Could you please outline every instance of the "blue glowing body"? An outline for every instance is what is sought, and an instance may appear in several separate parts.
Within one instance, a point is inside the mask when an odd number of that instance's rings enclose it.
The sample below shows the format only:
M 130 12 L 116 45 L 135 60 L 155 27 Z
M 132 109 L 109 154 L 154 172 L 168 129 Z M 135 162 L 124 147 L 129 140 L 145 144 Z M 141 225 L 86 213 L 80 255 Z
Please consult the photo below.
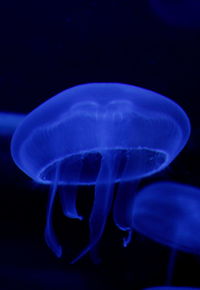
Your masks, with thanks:
M 76 187 L 80 185 L 95 185 L 95 196 L 93 208 L 90 218 L 90 244 L 77 259 L 87 252 L 101 237 L 112 202 L 115 182 L 120 182 L 119 197 L 116 201 L 115 212 L 119 218 L 119 204 L 123 198 L 123 193 L 126 182 L 148 176 L 165 168 L 177 155 L 182 149 L 188 140 L 190 132 L 190 124 L 185 112 L 174 102 L 163 96 L 151 91 L 129 85 L 113 83 L 95 83 L 91 84 L 80 85 L 64 91 L 44 103 L 29 114 L 14 134 L 11 145 L 11 150 L 14 161 L 23 171 L 37 182 L 51 185 L 51 191 L 47 215 L 46 238 L 47 243 L 57 256 L 61 256 L 62 250 L 54 234 L 51 222 L 53 202 L 57 189 L 61 185 L 66 185 L 66 192 L 62 192 L 61 197 L 64 212 L 68 217 L 81 219 L 76 210 Z
M 25 117 L 25 115 L 23 114 L 7 112 L 0 112 L 0 136 L 12 136 L 12 135 L 16 128 L 22 121 Z
M 151 6 L 154 11 L 163 21 L 169 25 L 178 27 L 189 28 L 200 28 L 200 1 L 198 0 L 149 0 Z
M 132 222 L 134 228 L 146 236 L 160 243 L 185 252 L 196 254 L 196 253 L 200 254 L 200 242 L 199 244 L 200 236 L 200 189 L 185 185 L 168 182 L 162 182 L 160 183 L 153 184 L 143 189 L 136 197 L 134 202 Z

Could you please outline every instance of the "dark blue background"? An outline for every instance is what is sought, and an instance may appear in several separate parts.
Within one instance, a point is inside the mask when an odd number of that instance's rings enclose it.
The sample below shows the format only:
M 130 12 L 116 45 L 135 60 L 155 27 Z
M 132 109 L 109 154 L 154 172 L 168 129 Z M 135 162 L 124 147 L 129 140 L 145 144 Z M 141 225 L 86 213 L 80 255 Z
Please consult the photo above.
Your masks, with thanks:
M 172 180 L 200 186 L 199 170 L 200 158 L 200 116 L 199 112 L 200 98 L 199 86 L 200 82 L 200 29 L 169 27 L 154 14 L 147 1 L 120 0 L 94 1 L 73 0 L 69 1 L 10 1 L 0 2 L 0 110 L 27 113 L 56 93 L 77 84 L 89 82 L 122 82 L 136 85 L 156 91 L 169 97 L 181 105 L 188 114 L 192 125 L 192 134 L 187 146 L 174 162 L 163 172 L 141 182 L 141 187 L 156 180 Z M 48 192 L 48 188 L 36 184 L 16 168 L 12 162 L 9 151 L 9 138 L 1 138 L 0 143 L 1 161 L 0 172 L 1 176 L 0 205 L 0 289 L 137 289 L 164 284 L 170 249 L 149 240 L 136 233 L 130 246 L 126 249 L 122 248 L 122 233 L 118 231 L 110 216 L 105 233 L 99 245 L 99 252 L 103 264 L 93 265 L 88 256 L 72 267 L 68 262 L 86 245 L 88 236 L 88 226 L 87 221 L 92 203 L 92 189 L 81 188 L 78 201 L 81 212 L 86 216 L 86 220 L 82 222 L 68 220 L 62 216 L 58 201 L 55 210 L 55 224 L 57 233 L 65 249 L 64 259 L 55 258 L 44 242 L 43 233 Z M 178 252 L 174 273 L 173 285 L 200 286 L 200 257 Z

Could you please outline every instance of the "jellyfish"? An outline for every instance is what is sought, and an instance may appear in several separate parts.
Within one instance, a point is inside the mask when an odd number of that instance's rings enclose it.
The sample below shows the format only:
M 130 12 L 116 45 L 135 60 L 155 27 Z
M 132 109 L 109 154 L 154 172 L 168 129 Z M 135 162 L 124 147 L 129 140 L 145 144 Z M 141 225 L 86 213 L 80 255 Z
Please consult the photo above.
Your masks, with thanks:
M 200 254 L 200 206 L 200 189 L 192 186 L 170 182 L 159 182 L 145 187 L 135 198 L 132 210 L 132 225 L 134 229 L 151 239 L 157 242 L 170 247 L 172 249 L 170 255 L 167 277 L 167 283 L 171 283 L 172 276 L 177 250 L 193 254 Z
M 58 258 L 62 256 L 62 248 L 56 236 L 52 225 L 53 207 L 55 196 L 61 186 L 65 188 L 61 193 L 61 201 L 64 214 L 70 218 L 82 219 L 78 212 L 76 205 L 77 191 L 78 186 L 94 185 L 94 201 L 89 221 L 90 233 L 90 240 L 87 247 L 74 259 L 74 263 L 94 247 L 102 236 L 115 194 L 115 184 L 119 184 L 116 194 L 115 207 L 115 222 L 121 225 L 121 229 L 126 229 L 126 224 L 120 221 L 123 217 L 122 212 L 128 203 L 134 187 L 134 181 L 153 174 L 165 168 L 177 155 L 184 147 L 189 137 L 190 131 L 190 124 L 186 113 L 173 101 L 157 93 L 131 85 L 116 83 L 90 83 L 76 86 L 68 89 L 51 98 L 30 113 L 16 130 L 13 136 L 11 144 L 11 153 L 14 161 L 19 168 L 36 182 L 49 185 L 50 190 L 45 231 L 45 237 L 47 244 Z
M 198 0 L 149 0 L 151 6 L 153 10 L 160 18 L 162 20 L 166 23 L 171 26 L 186 28 L 200 28 L 200 16 L 199 18 L 200 10 L 200 1 Z
M 16 128 L 25 117 L 25 115 L 20 113 L 6 112 L 0 112 L 0 136 L 12 136 L 12 135 Z

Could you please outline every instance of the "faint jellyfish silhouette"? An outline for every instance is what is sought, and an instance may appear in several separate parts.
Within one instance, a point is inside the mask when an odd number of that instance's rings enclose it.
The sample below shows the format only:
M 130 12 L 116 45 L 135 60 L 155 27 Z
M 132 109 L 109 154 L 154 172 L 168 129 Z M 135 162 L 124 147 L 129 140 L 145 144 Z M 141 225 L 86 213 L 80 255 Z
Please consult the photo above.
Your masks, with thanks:
M 99 240 L 103 232 L 112 203 L 115 183 L 120 183 L 118 190 L 115 210 L 118 214 L 119 220 L 121 212 L 118 206 L 123 197 L 122 193 L 126 188 L 126 183 L 155 173 L 166 167 L 182 149 L 187 141 L 190 133 L 190 124 L 185 112 L 174 102 L 167 98 L 154 92 L 126 84 L 110 83 L 91 83 L 77 86 L 64 91 L 44 103 L 29 114 L 15 132 L 11 144 L 11 150 L 13 158 L 18 167 L 37 182 L 51 185 L 45 233 L 46 241 L 48 245 L 59 258 L 62 254 L 62 249 L 54 233 L 52 225 L 52 212 L 55 195 L 59 185 L 66 185 L 66 191 L 61 193 L 61 200 L 65 216 L 81 219 L 76 208 L 76 199 L 77 187 L 81 185 L 95 185 L 95 196 L 92 211 L 90 217 L 90 240 L 89 244 L 74 261 L 76 261 L 90 250 Z M 125 200 L 132 190 L 129 190 Z
M 9 112 L 2 112 L 1 110 L 0 115 L 0 157 L 1 163 L 0 168 L 1 180 L 0 178 L 1 186 L 4 185 L 2 184 L 8 185 L 7 181 L 9 184 L 11 180 L 14 175 L 13 176 L 12 168 L 13 170 L 12 163 L 13 165 L 12 160 L 10 153 L 10 141 L 13 134 L 16 128 L 25 117 L 25 115 L 24 114 Z
M 134 201 L 132 211 L 133 212 L 132 219 L 132 227 L 149 238 L 157 242 L 172 248 L 168 267 L 167 280 L 167 284 L 171 283 L 172 277 L 176 254 L 176 250 L 180 250 L 189 253 L 196 254 L 200 254 L 200 206 L 200 189 L 191 186 L 169 182 L 159 182 L 146 187 L 138 193 Z
M 162 20 L 169 25 L 177 27 L 188 28 L 200 28 L 200 1 L 198 0 L 149 0 L 149 2 L 153 10 L 160 18 Z
M 22 121 L 25 117 L 25 115 L 20 113 L 6 112 L 0 112 L 0 136 L 12 136 L 16 128 Z

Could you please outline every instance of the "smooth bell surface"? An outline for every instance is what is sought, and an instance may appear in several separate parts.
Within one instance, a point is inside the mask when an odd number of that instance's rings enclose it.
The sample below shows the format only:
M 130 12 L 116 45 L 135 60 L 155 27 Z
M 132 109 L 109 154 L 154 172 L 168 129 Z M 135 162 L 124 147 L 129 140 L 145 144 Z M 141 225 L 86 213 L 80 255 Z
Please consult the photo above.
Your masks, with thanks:
M 129 180 L 150 175 L 166 167 L 182 149 L 187 141 L 190 133 L 190 125 L 186 114 L 175 102 L 157 93 L 130 85 L 114 83 L 91 83 L 77 86 L 66 90 L 42 104 L 28 115 L 17 129 L 12 139 L 11 150 L 14 161 L 24 172 L 36 181 L 42 183 L 51 183 L 55 174 L 55 164 L 59 161 L 61 169 L 58 184 L 73 183 L 73 175 L 82 167 L 82 172 L 79 179 L 79 184 L 95 184 L 100 166 L 102 156 L 109 150 L 112 155 L 115 150 L 121 159 L 121 165 L 115 179 L 120 182 L 120 177 L 127 160 L 130 160 L 126 176 L 124 175 L 124 180 Z

